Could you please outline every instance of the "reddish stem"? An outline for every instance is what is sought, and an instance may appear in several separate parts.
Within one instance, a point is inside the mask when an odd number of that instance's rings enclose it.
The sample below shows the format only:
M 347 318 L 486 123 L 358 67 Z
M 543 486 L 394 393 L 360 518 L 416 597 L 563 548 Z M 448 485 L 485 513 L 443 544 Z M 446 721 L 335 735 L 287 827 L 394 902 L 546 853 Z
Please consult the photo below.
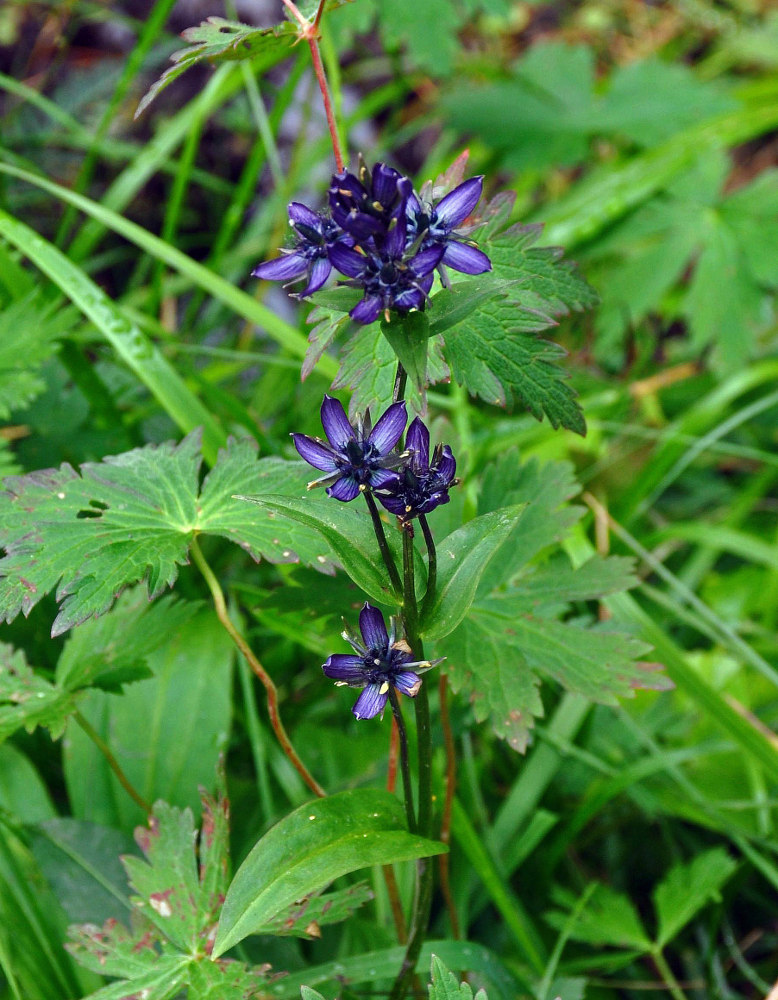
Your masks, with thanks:
M 300 27 L 300 38 L 305 39 L 310 48 L 313 66 L 316 77 L 322 96 L 327 123 L 332 143 L 337 172 L 341 173 L 344 169 L 344 160 L 341 149 L 335 117 L 326 77 L 319 50 L 318 41 L 320 34 L 319 27 L 325 4 L 325 0 L 320 1 L 314 21 L 310 22 L 303 16 L 292 0 L 281 0 L 298 23 Z

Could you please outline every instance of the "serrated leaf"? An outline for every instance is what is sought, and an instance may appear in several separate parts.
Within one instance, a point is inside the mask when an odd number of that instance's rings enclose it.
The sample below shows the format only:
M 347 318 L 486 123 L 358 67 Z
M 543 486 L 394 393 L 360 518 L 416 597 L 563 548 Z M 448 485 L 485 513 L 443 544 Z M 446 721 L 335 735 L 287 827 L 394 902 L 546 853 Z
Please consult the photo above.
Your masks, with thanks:
M 662 948 L 671 941 L 696 914 L 710 901 L 719 899 L 721 889 L 737 869 L 737 864 L 723 848 L 717 847 L 700 854 L 690 862 L 675 865 L 652 893 L 658 921 L 657 947 Z
M 474 1000 L 472 989 L 468 983 L 459 983 L 457 978 L 435 954 L 431 961 L 431 982 L 428 990 L 429 1000 Z M 475 1000 L 487 1000 L 486 992 L 481 989 L 476 993 Z
M 38 726 L 46 726 L 50 731 L 53 739 L 58 738 L 64 730 L 68 718 L 74 708 L 70 694 L 38 675 L 27 662 L 24 652 L 4 643 L 0 643 L 0 744 L 21 727 L 30 732 Z
M 428 332 L 430 337 L 440 334 L 462 322 L 483 303 L 497 297 L 506 296 L 510 288 L 510 282 L 496 280 L 491 274 L 479 278 L 458 282 L 450 288 L 441 290 L 432 296 L 429 306 L 429 328 Z
M 309 939 L 314 939 L 320 937 L 319 927 L 347 919 L 359 907 L 373 898 L 374 894 L 366 882 L 360 882 L 353 886 L 323 895 L 312 895 L 295 902 L 284 911 L 277 914 L 273 920 L 257 929 L 257 933 L 281 936 L 294 936 Z
M 26 407 L 45 390 L 46 385 L 40 373 L 41 366 L 58 350 L 58 342 L 73 324 L 74 314 L 72 310 L 64 310 L 53 303 L 44 303 L 37 294 L 32 294 L 0 309 L 0 419 L 7 420 L 13 411 Z
M 612 946 L 645 952 L 651 950 L 652 944 L 633 905 L 627 896 L 601 884 L 594 891 L 575 919 L 571 921 L 570 914 L 555 911 L 546 915 L 548 922 L 557 929 L 567 928 L 570 938 L 596 946 Z M 575 908 L 576 900 L 571 894 L 557 892 L 557 901 L 562 902 L 571 909 Z
M 473 519 L 444 539 L 437 547 L 438 574 L 434 600 L 424 614 L 420 629 L 425 638 L 439 639 L 447 635 L 457 627 L 470 608 L 483 572 L 523 514 L 526 504 L 521 504 L 505 508 Z
M 65 690 L 74 691 L 87 686 L 95 686 L 107 691 L 119 691 L 124 684 L 152 675 L 147 663 L 148 655 L 169 639 L 170 635 L 191 619 L 198 609 L 199 605 L 165 597 L 151 605 L 142 588 L 134 588 L 120 596 L 111 612 L 99 618 L 88 622 L 69 636 L 58 661 L 55 675 L 57 684 Z M 132 635 L 132 643 L 126 639 Z
M 195 432 L 179 444 L 152 445 L 82 466 L 80 476 L 70 465 L 4 480 L 7 492 L 0 494 L 0 542 L 7 550 L 0 564 L 0 574 L 6 579 L 0 598 L 0 614 L 9 622 L 21 611 L 26 615 L 55 585 L 61 606 L 51 632 L 56 636 L 91 617 L 105 613 L 124 587 L 145 579 L 151 599 L 175 582 L 179 566 L 187 562 L 188 545 L 197 533 L 218 534 L 242 546 L 256 561 L 261 557 L 276 562 L 304 561 L 324 570 L 332 569 L 330 557 L 317 535 L 288 525 L 282 538 L 272 520 L 247 516 L 246 509 L 232 499 L 233 494 L 244 490 L 297 489 L 298 477 L 304 478 L 303 464 L 273 459 L 257 460 L 254 446 L 248 442 L 232 442 L 221 454 L 198 496 L 198 474 L 201 462 L 199 433 Z
M 248 968 L 244 963 L 229 960 L 213 961 L 210 955 L 214 924 L 223 900 L 228 862 L 227 804 L 220 792 L 216 799 L 203 798 L 203 828 L 198 839 L 191 812 L 174 808 L 163 802 L 157 803 L 147 826 L 136 830 L 136 838 L 146 858 L 123 857 L 124 865 L 137 896 L 131 898 L 132 910 L 129 929 L 112 918 L 100 928 L 92 924 L 71 927 L 68 949 L 82 965 L 102 974 L 119 977 L 122 981 L 97 992 L 87 1000 L 126 1000 L 129 996 L 170 1000 L 188 986 L 187 996 L 201 1000 L 244 1000 L 265 995 L 263 991 L 267 983 L 267 967 Z
M 370 597 L 382 603 L 395 603 L 399 595 L 394 595 L 379 553 L 370 515 L 331 498 L 288 497 L 269 495 L 262 496 L 238 496 L 239 500 L 257 504 L 274 516 L 280 514 L 319 532 L 352 580 Z M 397 531 L 386 525 L 386 537 L 397 566 L 402 566 L 401 540 Z M 417 591 L 422 590 L 426 574 L 421 559 L 417 554 L 416 569 Z
M 264 925 L 283 909 L 302 896 L 319 890 L 341 875 L 375 864 L 385 864 L 445 853 L 446 845 L 407 833 L 402 805 L 396 797 L 386 792 L 366 789 L 339 793 L 301 806 L 279 822 L 259 840 L 237 872 L 225 899 L 213 952 L 217 957 Z

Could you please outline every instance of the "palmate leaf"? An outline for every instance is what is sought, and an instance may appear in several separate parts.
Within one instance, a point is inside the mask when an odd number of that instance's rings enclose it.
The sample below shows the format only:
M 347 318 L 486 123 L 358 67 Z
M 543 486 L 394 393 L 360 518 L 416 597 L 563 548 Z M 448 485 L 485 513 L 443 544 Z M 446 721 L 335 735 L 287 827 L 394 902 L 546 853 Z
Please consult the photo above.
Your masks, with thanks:
M 6 493 L 0 494 L 0 542 L 7 550 L 0 567 L 4 582 L 0 599 L 0 615 L 10 622 L 20 611 L 26 614 L 55 586 L 61 606 L 51 631 L 55 636 L 109 609 L 117 595 L 130 584 L 146 579 L 150 599 L 156 597 L 176 580 L 179 566 L 187 562 L 188 546 L 197 533 L 217 534 L 242 546 L 253 558 L 279 562 L 302 561 L 324 571 L 331 569 L 331 556 L 319 537 L 303 526 L 275 524 L 271 515 L 248 517 L 244 506 L 231 498 L 240 491 L 298 493 L 306 475 L 302 464 L 269 458 L 257 460 L 255 447 L 249 441 L 231 442 L 199 489 L 200 437 L 196 431 L 180 443 L 149 446 L 82 466 L 80 474 L 68 465 L 5 480 Z
M 265 55 L 277 61 L 286 56 L 300 36 L 299 25 L 290 19 L 269 27 L 258 27 L 212 15 L 197 26 L 191 27 L 182 32 L 182 38 L 189 43 L 189 47 L 173 53 L 170 60 L 174 63 L 152 86 L 141 101 L 135 114 L 136 119 L 164 89 L 189 68 L 205 60 L 214 63 L 256 58 Z M 299 3 L 298 8 L 305 17 L 312 17 L 317 8 L 308 3 Z M 327 0 L 326 9 L 333 9 L 348 0 Z
M 491 403 L 513 409 L 518 402 L 524 404 L 537 419 L 547 416 L 553 427 L 564 427 L 585 434 L 585 421 L 565 372 L 556 364 L 566 353 L 558 346 L 533 335 L 556 324 L 555 317 L 592 306 L 597 302 L 597 296 L 569 262 L 561 262 L 562 251 L 558 248 L 535 246 L 541 231 L 538 226 L 514 226 L 489 237 L 489 226 L 483 248 L 492 261 L 498 294 L 488 296 L 460 322 L 444 330 L 445 354 L 453 378 L 474 394 Z
M 136 838 L 146 858 L 128 857 L 122 859 L 135 895 L 131 899 L 132 911 L 129 929 L 112 918 L 101 927 L 92 924 L 70 927 L 71 942 L 66 947 L 79 963 L 92 970 L 122 980 L 91 995 L 87 1000 L 124 1000 L 131 996 L 162 1000 L 179 996 L 184 988 L 190 1000 L 246 1000 L 261 996 L 268 982 L 267 967 L 252 968 L 239 961 L 211 959 L 210 952 L 216 923 L 226 889 L 229 860 L 228 807 L 221 787 L 215 799 L 203 793 L 203 824 L 198 836 L 190 809 L 180 810 L 158 802 L 147 826 L 136 829 Z
M 452 973 L 438 956 L 433 955 L 431 963 L 431 983 L 429 987 L 429 1000 L 474 1000 L 472 987 L 466 982 L 460 983 L 457 977 Z M 482 988 L 475 994 L 475 1000 L 487 1000 L 486 992 Z
M 111 614 L 97 621 L 90 622 L 68 639 L 57 665 L 54 684 L 28 666 L 23 653 L 0 643 L 0 743 L 14 732 L 23 727 L 30 732 L 39 725 L 48 728 L 53 739 L 61 737 L 68 718 L 77 707 L 74 694 L 91 685 L 112 691 L 120 690 L 122 684 L 150 676 L 146 659 L 175 629 L 189 621 L 198 606 L 166 598 L 151 606 L 139 588 L 122 596 Z M 133 643 L 126 642 L 127 635 L 134 635 Z
M 520 465 L 515 454 L 507 454 L 486 471 L 479 510 L 500 507 L 522 495 L 527 505 L 487 567 L 477 597 L 457 629 L 436 643 L 436 651 L 448 657 L 445 667 L 454 690 L 469 695 L 478 721 L 488 720 L 497 735 L 521 752 L 526 746 L 534 717 L 543 714 L 539 688 L 544 677 L 597 701 L 613 704 L 618 697 L 630 695 L 635 687 L 667 687 L 666 679 L 652 674 L 655 665 L 640 662 L 649 647 L 630 636 L 597 624 L 586 626 L 586 607 L 573 608 L 573 602 L 583 602 L 626 589 L 635 583 L 630 559 L 593 559 L 576 570 L 560 552 L 549 557 L 548 548 L 561 542 L 581 513 L 567 503 L 575 489 L 566 463 Z
M 365 881 L 352 886 L 323 895 L 311 895 L 293 903 L 287 910 L 278 914 L 266 924 L 258 928 L 258 933 L 314 939 L 321 936 L 320 927 L 324 925 L 342 921 L 347 918 L 360 906 L 372 899 L 374 894 Z
M 0 419 L 7 420 L 13 411 L 26 407 L 45 389 L 46 384 L 40 374 L 41 366 L 58 350 L 58 341 L 72 325 L 75 315 L 73 311 L 42 302 L 39 297 L 33 294 L 6 306 L 0 306 Z

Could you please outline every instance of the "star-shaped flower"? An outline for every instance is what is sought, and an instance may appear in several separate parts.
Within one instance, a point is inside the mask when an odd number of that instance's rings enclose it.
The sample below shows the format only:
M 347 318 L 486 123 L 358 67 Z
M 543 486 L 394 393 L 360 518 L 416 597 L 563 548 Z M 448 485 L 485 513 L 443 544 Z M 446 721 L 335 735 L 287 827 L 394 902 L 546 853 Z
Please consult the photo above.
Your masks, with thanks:
M 409 457 L 397 476 L 376 494 L 384 507 L 406 523 L 419 515 L 429 513 L 438 506 L 449 502 L 449 488 L 455 484 L 456 462 L 449 445 L 436 445 L 430 460 L 430 434 L 424 423 L 417 416 L 411 424 L 406 435 L 406 447 Z
M 393 616 L 388 633 L 381 610 L 365 602 L 359 617 L 361 641 L 346 628 L 342 635 L 354 650 L 355 654 L 331 654 L 322 666 L 325 675 L 335 680 L 337 686 L 364 687 L 351 711 L 357 719 L 370 719 L 383 712 L 392 687 L 409 697 L 416 697 L 422 682 L 418 674 L 443 661 L 412 661 L 412 652 L 405 638 L 397 638 L 397 621 Z
M 387 486 L 397 478 L 396 468 L 402 464 L 404 457 L 393 450 L 404 432 L 407 419 L 406 405 L 403 401 L 391 404 L 373 427 L 370 420 L 369 411 L 352 426 L 342 405 L 336 398 L 325 395 L 321 408 L 321 421 L 328 442 L 299 433 L 292 434 L 296 449 L 304 460 L 327 475 L 308 484 L 308 489 L 325 484 L 327 494 L 343 502 L 353 500 L 361 491 Z

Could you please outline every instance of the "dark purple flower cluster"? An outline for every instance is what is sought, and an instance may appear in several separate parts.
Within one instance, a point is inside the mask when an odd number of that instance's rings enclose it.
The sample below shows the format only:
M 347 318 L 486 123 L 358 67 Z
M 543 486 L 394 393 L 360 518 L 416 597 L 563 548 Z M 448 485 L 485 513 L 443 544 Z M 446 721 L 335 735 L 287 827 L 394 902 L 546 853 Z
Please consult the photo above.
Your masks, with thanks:
M 331 654 L 322 666 L 325 676 L 332 678 L 338 686 L 363 687 L 362 691 L 352 709 L 356 719 L 370 719 L 384 711 L 391 687 L 410 697 L 415 697 L 422 683 L 418 674 L 442 661 L 412 661 L 412 652 L 406 640 L 397 636 L 397 621 L 393 617 L 388 633 L 381 611 L 365 602 L 359 617 L 361 640 L 345 627 L 343 637 L 354 649 L 354 654 Z
M 346 503 L 369 489 L 385 507 L 405 524 L 449 501 L 449 488 L 455 484 L 456 462 L 449 445 L 437 445 L 430 459 L 430 434 L 424 423 L 417 416 L 409 426 L 404 451 L 397 450 L 407 419 L 406 407 L 403 401 L 391 404 L 373 427 L 368 412 L 352 426 L 341 403 L 335 398 L 325 395 L 321 410 L 321 420 L 327 441 L 297 433 L 292 435 L 296 449 L 303 459 L 326 475 L 308 484 L 308 489 L 326 484 L 328 495 Z
M 348 279 L 343 284 L 363 290 L 363 298 L 349 313 L 355 321 L 367 325 L 393 309 L 402 313 L 426 307 L 436 268 L 445 282 L 445 266 L 473 276 L 492 269 L 488 256 L 466 239 L 462 227 L 475 208 L 482 194 L 483 176 L 467 179 L 433 205 L 416 194 L 409 178 L 381 162 L 371 170 L 361 161 L 357 175 L 345 171 L 333 176 L 329 192 L 329 213 L 316 213 L 298 202 L 289 205 L 289 216 L 296 242 L 276 259 L 261 264 L 251 273 L 256 277 L 272 280 L 293 281 L 305 278 L 307 283 L 298 296 L 308 296 L 323 286 L 333 268 Z

